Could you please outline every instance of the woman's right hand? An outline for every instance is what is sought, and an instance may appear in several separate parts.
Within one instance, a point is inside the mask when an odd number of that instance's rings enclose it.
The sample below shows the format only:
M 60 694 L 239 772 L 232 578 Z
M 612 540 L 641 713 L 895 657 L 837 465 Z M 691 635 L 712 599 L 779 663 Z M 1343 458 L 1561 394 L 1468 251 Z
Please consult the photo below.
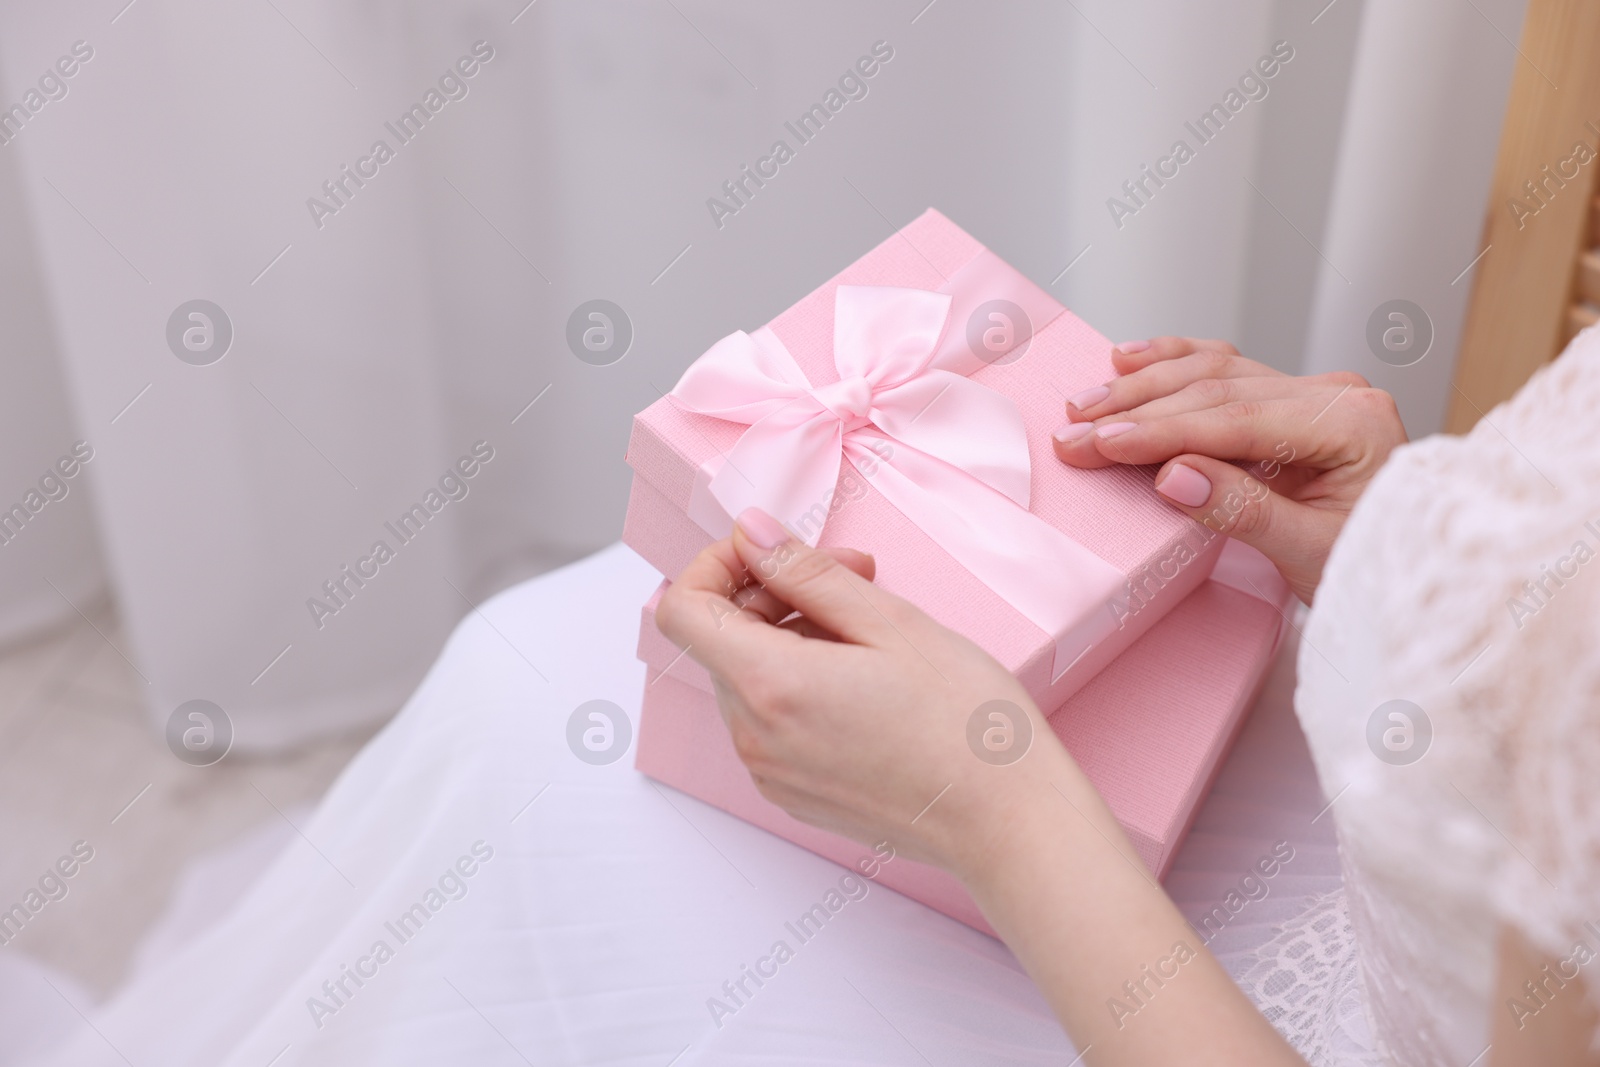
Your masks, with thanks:
M 1309 605 L 1319 583 L 1327 556 L 1354 503 L 1393 449 L 1408 440 L 1392 397 L 1352 371 L 1294 378 L 1245 358 L 1227 342 L 1162 336 L 1149 342 L 1127 343 L 1112 349 L 1118 378 L 1073 397 L 1067 404 L 1067 422 L 1055 435 L 1055 451 L 1062 461 L 1081 468 L 1162 463 L 1155 488 L 1172 504 L 1209 527 L 1255 547 L 1269 557 L 1299 597 Z

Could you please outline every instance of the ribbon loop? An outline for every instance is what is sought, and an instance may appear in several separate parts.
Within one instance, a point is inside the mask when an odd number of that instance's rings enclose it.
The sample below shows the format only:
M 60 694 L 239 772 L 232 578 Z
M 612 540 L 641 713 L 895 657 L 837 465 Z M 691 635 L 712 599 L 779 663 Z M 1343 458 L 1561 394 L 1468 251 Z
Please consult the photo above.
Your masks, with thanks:
M 910 288 L 867 286 L 840 286 L 835 292 L 834 363 L 841 378 L 866 377 L 877 387 L 897 385 L 923 372 L 932 360 L 949 316 L 951 297 L 944 293 Z

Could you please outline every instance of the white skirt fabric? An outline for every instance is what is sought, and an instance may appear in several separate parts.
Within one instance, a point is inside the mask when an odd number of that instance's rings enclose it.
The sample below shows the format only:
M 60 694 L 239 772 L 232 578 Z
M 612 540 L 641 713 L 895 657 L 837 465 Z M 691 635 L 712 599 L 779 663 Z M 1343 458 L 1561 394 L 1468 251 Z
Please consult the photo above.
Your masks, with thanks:
M 660 577 L 625 547 L 619 546 L 503 593 L 463 621 L 422 685 L 397 718 L 354 760 L 312 816 L 226 916 L 144 970 L 40 1063 L 74 1067 L 136 1063 L 252 1067 L 322 1064 L 595 1064 L 681 1067 L 774 1059 L 812 1064 L 1072 1063 L 1076 1054 L 1041 996 L 1004 945 L 636 773 L 629 754 L 600 766 L 578 759 L 568 741 L 568 718 L 587 700 L 612 700 L 635 722 L 646 672 L 633 656 L 640 609 Z M 1293 647 L 1281 659 L 1167 884 L 1222 961 L 1270 1001 L 1274 934 L 1313 907 L 1342 907 L 1334 834 L 1291 708 Z M 1260 858 L 1292 852 L 1270 880 L 1251 874 Z M 829 913 L 820 929 L 795 924 L 818 903 Z

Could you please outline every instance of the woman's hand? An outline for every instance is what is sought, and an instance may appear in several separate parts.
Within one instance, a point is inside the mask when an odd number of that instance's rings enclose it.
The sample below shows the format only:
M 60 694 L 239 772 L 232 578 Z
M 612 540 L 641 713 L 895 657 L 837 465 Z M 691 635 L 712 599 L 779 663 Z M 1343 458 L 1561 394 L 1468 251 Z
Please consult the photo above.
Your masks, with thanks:
M 1025 795 L 1049 791 L 1048 779 L 1081 776 L 1016 679 L 976 645 L 931 620 L 917 608 L 873 584 L 873 559 L 860 553 L 817 551 L 794 539 L 768 515 L 754 510 L 741 516 L 733 537 L 707 548 L 669 588 L 656 611 L 661 631 L 710 670 L 733 743 L 763 795 L 798 818 L 872 845 L 887 839 L 899 852 L 939 864 L 963 877 L 982 867 L 986 852 L 1005 836 Z M 1018 737 L 1031 733 L 1031 748 L 1010 766 L 984 762 L 968 744 L 968 721 L 983 704 L 1012 721 L 982 721 Z M 795 610 L 804 616 L 782 623 Z
M 1076 1044 L 1104 1067 L 1180 1062 L 1210 1065 L 1302 1063 L 1240 992 L 1145 869 L 1123 830 L 1014 678 L 985 652 L 873 583 L 874 561 L 859 552 L 809 549 L 759 510 L 742 513 L 732 537 L 706 548 L 667 590 L 655 614 L 662 632 L 710 670 L 734 746 L 763 795 L 798 818 L 874 846 L 886 840 L 900 854 L 937 863 L 957 875 L 1045 993 Z M 1133 1012 L 1112 1010 L 1136 981 L 1162 987 Z M 1148 977 L 1151 967 L 1174 969 L 1164 984 Z
M 1175 506 L 1215 530 L 1251 545 L 1268 556 L 1301 599 L 1310 604 L 1332 545 L 1357 498 L 1391 452 L 1408 439 L 1392 398 L 1351 371 L 1295 378 L 1244 358 L 1227 342 L 1163 337 L 1114 347 L 1113 360 L 1120 377 L 1074 396 L 1067 404 L 1067 424 L 1055 434 L 1055 451 L 1063 461 L 1077 467 L 1162 463 L 1155 488 Z

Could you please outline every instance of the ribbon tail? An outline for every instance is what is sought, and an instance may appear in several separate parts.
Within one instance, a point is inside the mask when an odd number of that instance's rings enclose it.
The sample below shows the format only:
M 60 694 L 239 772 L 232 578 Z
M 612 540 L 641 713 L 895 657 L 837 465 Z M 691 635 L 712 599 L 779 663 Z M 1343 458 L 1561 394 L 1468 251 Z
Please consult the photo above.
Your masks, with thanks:
M 870 448 L 868 435 L 857 432 L 845 441 L 845 455 L 858 465 L 878 464 L 870 483 L 954 559 L 1054 640 L 1052 681 L 1057 680 L 1118 625 L 1112 606 L 1125 585 L 1126 575 L 1054 527 L 1016 505 L 1003 494 L 943 462 L 897 442 L 883 440 Z
M 959 374 L 934 369 L 904 384 L 880 392 L 874 399 L 873 423 L 889 436 L 950 465 L 996 489 L 1024 510 L 1029 506 L 1031 486 L 1029 447 L 1023 420 L 1014 400 Z
M 1211 580 L 1261 600 L 1275 608 L 1281 618 L 1274 646 L 1274 655 L 1285 637 L 1297 598 L 1273 563 L 1259 550 L 1229 538 L 1223 546 L 1211 575 Z

